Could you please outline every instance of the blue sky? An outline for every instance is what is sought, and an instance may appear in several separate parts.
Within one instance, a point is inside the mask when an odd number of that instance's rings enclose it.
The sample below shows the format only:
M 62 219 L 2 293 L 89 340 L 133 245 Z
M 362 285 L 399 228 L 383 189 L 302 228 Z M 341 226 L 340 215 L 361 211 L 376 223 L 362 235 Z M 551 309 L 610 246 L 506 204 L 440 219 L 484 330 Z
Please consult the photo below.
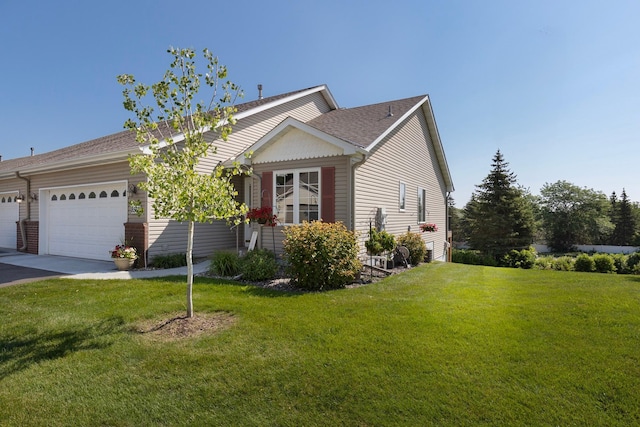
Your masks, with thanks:
M 246 101 L 257 98 L 256 84 L 263 83 L 265 97 L 326 83 L 341 107 L 352 107 L 425 94 L 430 96 L 456 189 L 453 197 L 461 208 L 488 173 L 496 150 L 501 150 L 520 183 L 536 195 L 544 184 L 564 180 L 608 194 L 625 188 L 631 200 L 640 202 L 640 2 L 633 0 L 591 1 L 587 0 L 485 1 L 457 0 L 333 1 L 254 1 L 226 2 L 193 0 L 178 7 L 177 1 L 113 0 L 109 2 L 4 0 L 0 4 L 0 36 L 3 42 L 0 88 L 0 118 L 3 127 L 0 154 L 6 159 L 29 155 L 30 146 L 40 153 L 120 131 L 127 115 L 122 106 L 121 89 L 116 82 L 116 75 L 129 72 L 145 83 L 157 81 L 169 64 L 168 46 L 210 48 L 230 70 L 230 79 L 244 87 Z

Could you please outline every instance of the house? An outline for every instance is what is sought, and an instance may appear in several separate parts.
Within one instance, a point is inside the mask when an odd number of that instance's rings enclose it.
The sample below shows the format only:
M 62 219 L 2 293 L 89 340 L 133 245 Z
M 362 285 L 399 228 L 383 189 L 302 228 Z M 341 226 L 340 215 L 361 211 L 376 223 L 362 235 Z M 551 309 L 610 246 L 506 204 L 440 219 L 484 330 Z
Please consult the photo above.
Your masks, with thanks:
M 418 230 L 421 222 L 436 223 L 438 232 L 422 234 L 435 259 L 445 260 L 447 244 L 447 196 L 454 188 L 428 95 L 354 108 L 340 108 L 326 85 L 310 88 L 244 103 L 237 106 L 237 122 L 227 142 L 214 142 L 218 152 L 202 160 L 200 167 L 204 170 L 239 159 L 253 169 L 253 174 L 233 178 L 240 199 L 250 207 L 272 206 L 280 221 L 273 233 L 261 231 L 255 223 L 231 228 L 223 221 L 195 225 L 194 257 L 208 256 L 215 250 L 246 245 L 253 229 L 259 229 L 263 247 L 281 249 L 283 226 L 308 220 L 341 221 L 350 229 L 358 231 L 362 242 L 366 239 L 370 226 L 382 227 L 395 234 Z M 124 239 L 131 240 L 147 260 L 161 254 L 184 252 L 186 248 L 186 225 L 165 218 L 155 219 L 151 211 L 151 203 L 137 185 L 146 177 L 130 173 L 128 155 L 141 153 L 132 131 L 118 133 L 46 153 L 0 161 L 0 246 L 37 254 L 47 254 L 96 259 L 109 259 L 109 249 Z M 131 200 L 138 200 L 144 208 L 141 215 L 130 208 Z M 243 156 L 249 150 L 254 152 L 249 160 Z

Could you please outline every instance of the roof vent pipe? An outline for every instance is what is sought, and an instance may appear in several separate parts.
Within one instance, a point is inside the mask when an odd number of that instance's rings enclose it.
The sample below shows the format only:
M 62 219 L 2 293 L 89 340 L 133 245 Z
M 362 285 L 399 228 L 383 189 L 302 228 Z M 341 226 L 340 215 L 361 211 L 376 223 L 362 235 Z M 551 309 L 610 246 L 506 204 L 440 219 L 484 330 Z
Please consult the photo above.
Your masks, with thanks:
M 258 99 L 263 99 L 262 91 L 263 87 L 262 84 L 258 84 L 257 86 L 258 90 Z
M 392 107 L 390 104 L 388 108 L 388 113 L 387 117 L 391 117 L 393 116 Z
M 34 156 L 34 147 L 32 147 L 30 148 L 31 152 L 31 156 Z

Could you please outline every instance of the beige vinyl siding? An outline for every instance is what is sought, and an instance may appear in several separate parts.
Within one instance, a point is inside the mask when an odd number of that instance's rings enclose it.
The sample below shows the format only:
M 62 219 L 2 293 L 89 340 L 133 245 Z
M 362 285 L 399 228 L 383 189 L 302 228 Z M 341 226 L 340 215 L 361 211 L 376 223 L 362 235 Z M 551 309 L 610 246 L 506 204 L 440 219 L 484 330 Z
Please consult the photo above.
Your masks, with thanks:
M 438 166 L 425 119 L 422 110 L 418 110 L 374 148 L 370 156 L 361 166 L 357 167 L 355 176 L 356 228 L 360 233 L 362 249 L 368 234 L 370 221 L 374 227 L 377 208 L 385 208 L 387 216 L 386 230 L 396 235 L 404 234 L 409 228 L 413 232 L 419 232 L 417 209 L 418 203 L 418 188 L 424 188 L 426 192 L 426 222 L 438 224 L 438 233 L 420 233 L 429 248 L 433 250 L 434 258 L 445 260 L 443 248 L 446 240 L 446 191 L 443 176 Z M 404 211 L 399 210 L 399 182 L 404 182 L 406 189 L 406 207 Z
M 154 256 L 179 253 L 186 253 L 187 243 L 188 223 L 182 223 L 172 220 L 163 219 L 154 221 L 149 224 L 149 235 L 154 237 L 149 242 L 149 258 L 152 262 Z M 193 253 L 193 257 L 208 257 L 217 249 L 231 249 L 236 247 L 236 234 L 235 229 L 231 231 L 225 220 L 219 220 L 211 224 L 203 223 L 197 223 L 195 226 L 195 233 Z
M 220 161 L 225 161 L 235 156 L 254 143 L 287 117 L 293 117 L 300 120 L 307 121 L 331 109 L 321 93 L 314 93 L 308 96 L 297 99 L 247 117 L 238 121 L 227 141 L 212 140 L 216 153 L 202 158 L 198 165 L 199 170 L 208 174 Z M 162 253 L 184 252 L 186 247 L 186 223 L 184 233 L 180 224 L 173 224 L 165 219 L 155 220 L 151 214 L 148 219 L 149 229 L 150 257 Z M 199 232 L 194 240 L 198 241 L 198 256 L 210 256 L 213 250 L 223 248 L 236 248 L 236 231 L 229 231 L 229 227 L 223 222 L 212 225 L 199 224 Z M 242 182 L 238 181 L 235 188 L 241 193 Z M 244 243 L 242 230 L 239 230 L 240 242 Z M 211 139 L 215 138 L 215 133 L 211 132 L 206 135 Z M 151 207 L 149 201 L 146 211 L 151 212 Z
M 194 233 L 194 240 L 193 257 L 207 257 L 212 255 L 215 250 L 224 249 L 235 249 L 236 245 L 241 249 L 244 245 L 244 236 L 242 224 L 238 227 L 230 227 L 225 220 L 214 220 L 213 223 L 196 223 Z M 157 219 L 153 218 L 153 210 L 150 202 L 148 209 L 150 219 L 148 223 L 149 249 L 149 259 L 152 260 L 154 256 L 180 253 L 186 253 L 188 232 L 188 224 L 164 218 Z M 240 201 L 244 200 L 243 189 L 243 177 L 237 176 L 231 179 L 238 194 L 235 198 Z
M 277 162 L 255 165 L 254 170 L 256 185 L 254 185 L 254 193 L 252 197 L 254 206 L 260 206 L 261 183 L 259 177 L 263 172 L 271 171 L 303 169 L 329 167 L 331 166 L 335 167 L 335 218 L 337 223 L 339 221 L 348 226 L 350 214 L 348 181 L 350 160 L 349 156 L 339 156 L 335 157 L 330 157 L 283 162 Z M 254 224 L 254 229 L 260 231 L 259 240 L 260 246 L 273 251 L 273 241 L 275 237 L 276 253 L 282 253 L 282 243 L 284 236 L 282 232 L 284 226 L 276 226 L 273 231 L 268 227 L 260 227 Z
M 217 150 L 215 154 L 211 154 L 202 160 L 199 165 L 201 170 L 210 170 L 220 161 L 225 161 L 234 157 L 256 142 L 263 136 L 288 117 L 292 117 L 301 121 L 305 122 L 329 111 L 329 106 L 321 93 L 316 92 L 308 96 L 301 98 L 292 101 L 239 120 L 237 124 L 233 126 L 233 130 L 227 141 L 215 140 L 211 141 Z M 216 134 L 212 132 L 207 135 L 209 140 L 215 138 Z

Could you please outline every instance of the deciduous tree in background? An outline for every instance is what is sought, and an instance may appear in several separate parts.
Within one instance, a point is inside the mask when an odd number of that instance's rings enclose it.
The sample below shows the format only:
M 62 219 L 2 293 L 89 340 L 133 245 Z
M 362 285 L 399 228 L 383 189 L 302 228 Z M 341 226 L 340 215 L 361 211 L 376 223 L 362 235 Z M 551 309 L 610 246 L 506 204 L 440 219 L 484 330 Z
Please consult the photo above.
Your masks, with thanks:
M 498 149 L 493 158 L 492 169 L 489 174 L 477 188 L 470 200 L 465 207 L 465 219 L 469 232 L 469 240 L 470 246 L 498 259 L 507 252 L 514 249 L 524 249 L 532 243 L 535 225 L 531 203 L 525 196 L 525 191 L 516 185 L 516 176 L 508 168 L 508 164 Z
M 227 68 L 221 65 L 208 49 L 203 50 L 203 57 L 207 64 L 207 71 L 204 75 L 196 72 L 196 52 L 192 49 L 169 48 L 168 52 L 172 55 L 173 59 L 162 80 L 150 86 L 137 82 L 132 74 L 118 75 L 118 82 L 123 85 L 124 108 L 135 114 L 135 119 L 128 119 L 124 127 L 135 131 L 137 140 L 144 148 L 143 153 L 129 158 L 132 173 L 144 173 L 148 180 L 139 184 L 152 200 L 153 211 L 156 218 L 165 217 L 188 224 L 186 255 L 188 268 L 187 283 L 187 317 L 193 317 L 192 289 L 193 285 L 193 243 L 195 222 L 211 222 L 217 218 L 239 223 L 239 219 L 247 210 L 245 205 L 235 201 L 237 193 L 231 181 L 232 176 L 240 173 L 239 164 L 227 170 L 219 164 L 211 173 L 204 173 L 198 169 L 201 158 L 214 154 L 216 150 L 211 141 L 221 140 L 226 141 L 234 123 L 235 101 L 241 93 L 236 85 L 227 80 Z M 193 99 L 203 87 L 210 92 L 205 102 Z M 205 132 L 214 135 L 205 137 Z
M 561 252 L 570 251 L 576 244 L 595 244 L 606 243 L 613 229 L 613 225 L 609 219 L 608 213 L 609 209 L 609 202 L 604 194 L 591 189 L 578 187 L 566 181 L 558 181 L 552 184 L 545 184 L 540 191 L 540 200 L 544 232 L 547 243 L 553 250 Z

